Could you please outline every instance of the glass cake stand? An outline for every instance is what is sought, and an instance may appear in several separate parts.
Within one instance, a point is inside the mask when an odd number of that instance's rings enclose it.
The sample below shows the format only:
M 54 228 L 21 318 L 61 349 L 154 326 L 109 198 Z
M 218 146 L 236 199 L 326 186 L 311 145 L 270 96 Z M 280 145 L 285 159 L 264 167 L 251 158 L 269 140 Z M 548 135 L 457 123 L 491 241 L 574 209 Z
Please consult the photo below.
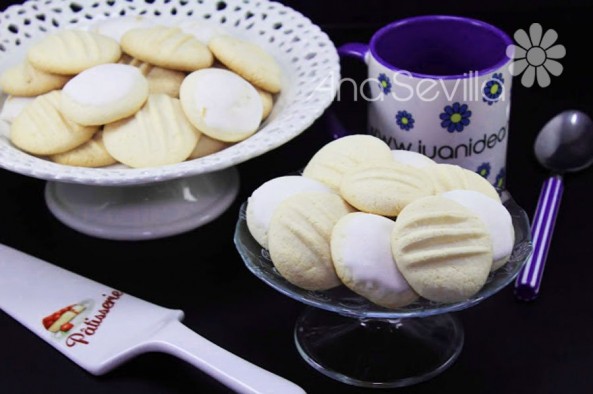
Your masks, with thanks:
M 515 233 L 515 244 L 509 262 L 489 276 L 487 282 L 479 292 L 465 301 L 445 304 L 421 299 L 403 308 L 390 310 L 374 304 L 343 286 L 326 291 L 308 291 L 295 286 L 284 279 L 273 266 L 268 251 L 262 248 L 251 235 L 247 227 L 245 216 L 246 203 L 242 205 L 234 237 L 235 244 L 247 267 L 253 274 L 278 291 L 309 306 L 297 320 L 294 332 L 296 346 L 303 359 L 318 371 L 334 379 L 354 386 L 385 388 L 409 386 L 429 379 L 448 369 L 460 354 L 464 341 L 464 330 L 458 319 L 451 313 L 470 307 L 493 295 L 512 282 L 532 251 L 528 219 L 525 211 L 514 202 L 508 193 L 504 192 L 501 198 L 511 215 Z

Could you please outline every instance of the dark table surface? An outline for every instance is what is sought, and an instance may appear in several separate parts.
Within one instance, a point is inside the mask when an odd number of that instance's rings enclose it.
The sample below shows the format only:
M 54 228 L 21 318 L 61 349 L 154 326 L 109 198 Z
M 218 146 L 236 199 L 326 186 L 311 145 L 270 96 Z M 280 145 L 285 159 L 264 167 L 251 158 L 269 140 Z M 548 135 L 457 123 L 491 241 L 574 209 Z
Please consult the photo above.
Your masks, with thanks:
M 298 354 L 293 341 L 294 322 L 306 306 L 276 292 L 247 271 L 233 244 L 233 233 L 240 204 L 264 181 L 302 168 L 314 152 L 330 140 L 323 117 L 301 135 L 277 149 L 237 166 L 242 179 L 237 201 L 216 221 L 182 235 L 145 242 L 116 242 L 89 237 L 68 228 L 51 215 L 44 201 L 44 181 L 0 169 L 0 242 L 155 303 L 186 311 L 185 324 L 215 343 L 260 366 L 296 382 L 310 393 L 343 392 L 371 392 L 333 381 L 312 369 Z M 593 383 L 590 378 L 593 365 L 593 287 L 589 282 L 592 276 L 593 169 L 565 176 L 566 185 L 540 296 L 535 302 L 521 303 L 514 298 L 511 286 L 475 307 L 456 313 L 465 328 L 465 344 L 459 359 L 442 374 L 425 383 L 392 392 L 409 393 L 450 393 L 461 389 L 473 393 L 592 393 Z M 454 14 L 474 17 L 495 24 L 510 34 L 535 22 L 556 30 L 567 51 L 562 75 L 553 79 L 549 88 L 523 88 L 516 78 L 513 91 L 509 142 L 507 187 L 517 201 L 532 217 L 541 185 L 548 173 L 538 166 L 531 149 L 537 132 L 553 114 L 573 107 L 593 115 L 593 73 L 587 57 L 590 47 L 588 30 L 593 12 L 584 2 L 546 1 L 535 5 L 514 1 L 480 2 L 396 2 L 373 0 L 340 2 L 338 9 L 327 2 L 293 0 L 287 3 L 319 24 L 337 45 L 350 41 L 367 41 L 375 29 L 397 18 L 425 14 Z M 0 392 L 9 394 L 61 392 L 96 393 L 212 393 L 229 391 L 196 369 L 166 354 L 144 354 L 106 375 L 98 377 L 90 375 L 5 314 L 0 311 Z M 365 105 L 343 101 L 331 106 L 352 130 L 365 130 Z M 365 68 L 353 61 L 343 61 L 342 75 L 362 79 Z

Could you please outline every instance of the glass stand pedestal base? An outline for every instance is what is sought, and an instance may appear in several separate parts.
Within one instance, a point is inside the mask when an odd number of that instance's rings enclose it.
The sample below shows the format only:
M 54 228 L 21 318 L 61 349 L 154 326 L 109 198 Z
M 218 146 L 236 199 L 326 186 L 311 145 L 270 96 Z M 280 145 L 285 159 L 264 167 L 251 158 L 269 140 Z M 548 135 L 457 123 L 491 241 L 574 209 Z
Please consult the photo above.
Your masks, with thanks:
M 457 318 L 449 314 L 442 314 L 420 318 L 382 319 L 358 319 L 345 316 L 315 308 L 307 308 L 297 321 L 295 329 L 295 339 L 298 351 L 305 360 L 318 371 L 338 381 L 357 386 L 366 387 L 387 388 L 409 386 L 429 379 L 444 371 L 456 360 L 462 349 L 464 340 L 463 328 Z

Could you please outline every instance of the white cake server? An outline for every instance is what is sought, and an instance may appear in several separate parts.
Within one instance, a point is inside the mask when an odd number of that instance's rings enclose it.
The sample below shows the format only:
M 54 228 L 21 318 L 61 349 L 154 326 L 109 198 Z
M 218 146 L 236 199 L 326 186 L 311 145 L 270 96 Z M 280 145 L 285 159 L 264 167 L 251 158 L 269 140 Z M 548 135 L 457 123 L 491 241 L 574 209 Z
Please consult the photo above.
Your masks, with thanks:
M 168 353 L 180 358 L 202 370 L 228 387 L 240 393 L 304 393 L 303 389 L 287 380 L 248 362 L 208 341 L 179 322 L 183 316 L 182 311 L 163 308 L 83 277 L 8 247 L 0 245 L 0 308 L 86 370 L 95 375 L 103 374 L 140 353 L 156 351 Z

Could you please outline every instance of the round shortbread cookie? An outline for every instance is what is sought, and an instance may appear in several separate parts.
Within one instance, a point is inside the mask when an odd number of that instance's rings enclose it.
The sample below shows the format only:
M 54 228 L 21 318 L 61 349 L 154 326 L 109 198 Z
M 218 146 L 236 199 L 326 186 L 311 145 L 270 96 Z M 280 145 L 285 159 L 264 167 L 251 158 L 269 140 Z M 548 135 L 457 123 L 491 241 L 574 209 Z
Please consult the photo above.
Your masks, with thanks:
M 184 112 L 192 124 L 203 133 L 217 140 L 228 142 L 235 142 L 243 140 L 256 132 L 262 119 L 263 107 L 262 100 L 256 89 L 252 85 L 236 74 L 227 70 L 215 68 L 210 68 L 196 71 L 187 76 L 181 85 L 180 98 Z
M 496 189 L 483 177 L 476 173 L 456 165 L 446 164 L 438 164 L 431 167 L 427 173 L 432 179 L 435 191 L 435 194 L 453 190 L 472 190 L 480 192 L 486 195 L 500 203 L 501 201 Z
M 412 202 L 403 209 L 397 219 L 391 235 L 392 252 L 399 270 L 412 288 L 420 295 L 429 300 L 439 302 L 460 302 L 477 293 L 485 283 L 492 266 L 492 241 L 488 230 L 482 220 L 468 209 L 449 199 L 438 196 L 430 196 Z
M 124 34 L 121 40 L 121 48 L 128 54 L 135 58 L 164 68 L 190 72 L 203 68 L 210 67 L 214 60 L 213 56 L 208 47 L 189 34 L 184 33 L 181 29 L 174 27 L 156 26 L 148 28 L 139 28 L 130 30 Z
M 332 231 L 331 238 L 331 254 L 336 272 L 341 281 L 350 289 L 374 303 L 387 308 L 396 308 L 405 306 L 413 302 L 419 297 L 412 289 L 400 273 L 394 260 L 391 249 L 391 235 L 395 222 L 382 216 L 359 212 L 355 212 L 344 216 L 337 222 Z
M 28 61 L 36 68 L 51 73 L 69 75 L 73 75 L 92 67 L 100 64 L 117 62 L 121 55 L 120 45 L 114 39 L 93 32 L 78 30 L 61 30 L 47 36 L 30 48 L 27 55 Z
M 103 64 L 89 68 L 71 79 L 64 87 L 62 91 L 61 111 L 70 119 L 82 125 L 102 125 L 122 119 L 136 113 L 146 100 L 148 96 L 148 83 L 138 68 L 132 66 L 120 64 Z
M 296 286 L 309 290 L 326 290 L 342 284 L 336 274 L 331 257 L 330 242 L 331 232 L 336 222 L 343 216 L 354 211 L 338 194 L 323 192 L 304 192 L 293 195 L 281 202 L 274 211 L 270 224 L 268 235 L 269 252 L 274 266 L 285 279 Z
M 272 111 L 274 102 L 273 101 L 273 95 L 270 93 L 261 89 L 257 88 L 256 89 L 261 98 L 263 107 L 262 117 L 262 121 L 266 119 Z
M 22 111 L 12 122 L 10 132 L 10 139 L 13 144 L 24 151 L 38 155 L 50 155 L 65 152 L 73 149 L 91 139 L 98 128 L 94 126 L 82 126 L 66 118 L 59 110 L 61 92 L 56 90 L 37 97 L 28 105 Z
M 90 29 L 92 31 L 111 38 L 115 40 L 119 43 L 124 34 L 133 29 L 140 28 L 145 28 L 154 26 L 155 22 L 142 16 L 125 16 L 123 17 L 106 19 L 104 20 L 100 20 L 93 24 Z
M 102 137 L 102 131 L 100 131 L 95 134 L 93 138 L 87 142 L 70 151 L 59 154 L 49 156 L 49 159 L 54 162 L 66 165 L 84 167 L 102 167 L 117 163 L 117 161 L 109 154 L 104 145 Z
M 150 95 L 145 104 L 134 116 L 109 124 L 104 127 L 103 139 L 107 150 L 117 161 L 135 168 L 150 167 L 178 163 L 188 158 L 199 140 L 200 134 L 184 116 L 179 100 L 164 94 Z
M 416 199 L 432 195 L 434 191 L 432 184 L 425 171 L 411 166 L 390 162 L 392 163 L 370 164 L 344 174 L 340 187 L 340 193 L 345 200 L 360 211 L 386 216 L 397 216 L 404 207 Z
M 232 145 L 231 143 L 226 142 L 217 140 L 210 137 L 204 134 L 202 134 L 196 146 L 190 155 L 188 159 L 194 159 L 206 156 L 220 151 Z
M 392 150 L 392 154 L 395 161 L 401 164 L 409 165 L 415 167 L 419 168 L 423 168 L 431 166 L 438 163 L 424 155 L 416 152 L 405 150 Z
M 335 190 L 339 190 L 343 175 L 348 172 L 355 170 L 358 167 L 372 163 L 392 163 L 393 159 L 391 151 L 388 145 L 378 138 L 367 135 L 358 134 L 342 137 L 327 144 L 317 151 L 308 163 L 303 171 L 303 175 L 320 181 L 326 184 Z
M 34 97 L 8 96 L 4 102 L 2 108 L 0 112 L 0 119 L 5 121 L 11 124 L 17 116 L 22 112 L 22 110 L 34 100 Z
M 320 192 L 332 192 L 329 188 L 318 181 L 300 176 L 295 175 L 293 176 L 284 176 L 272 179 L 264 183 L 255 190 L 248 199 L 248 203 L 246 213 L 246 219 L 247 225 L 251 234 L 262 247 L 268 249 L 268 233 L 272 215 L 279 204 L 286 199 L 298 193 L 315 191 Z
M 128 55 L 124 54 L 118 63 L 137 67 L 147 80 L 148 82 L 150 94 L 156 94 L 163 93 L 175 98 L 179 98 L 179 93 L 180 87 L 186 75 L 184 72 L 175 70 L 168 69 L 153 65 L 133 58 Z
M 70 78 L 67 76 L 49 73 L 40 70 L 32 66 L 29 62 L 25 61 L 24 63 L 19 64 L 4 71 L 0 77 L 0 88 L 6 93 L 11 95 L 31 97 L 46 93 L 53 90 L 61 89 Z
M 443 193 L 440 196 L 453 200 L 467 208 L 479 217 L 486 225 L 489 231 L 492 240 L 493 254 L 493 262 L 491 270 L 496 270 L 503 266 L 508 260 L 512 253 L 514 245 L 514 230 L 511 216 L 505 206 L 499 203 L 479 192 L 471 190 L 455 190 Z
M 218 36 L 211 39 L 208 46 L 217 59 L 227 67 L 241 76 L 256 86 L 261 88 L 271 93 L 278 93 L 281 89 L 281 70 L 275 59 L 256 44 L 233 37 L 229 36 Z

